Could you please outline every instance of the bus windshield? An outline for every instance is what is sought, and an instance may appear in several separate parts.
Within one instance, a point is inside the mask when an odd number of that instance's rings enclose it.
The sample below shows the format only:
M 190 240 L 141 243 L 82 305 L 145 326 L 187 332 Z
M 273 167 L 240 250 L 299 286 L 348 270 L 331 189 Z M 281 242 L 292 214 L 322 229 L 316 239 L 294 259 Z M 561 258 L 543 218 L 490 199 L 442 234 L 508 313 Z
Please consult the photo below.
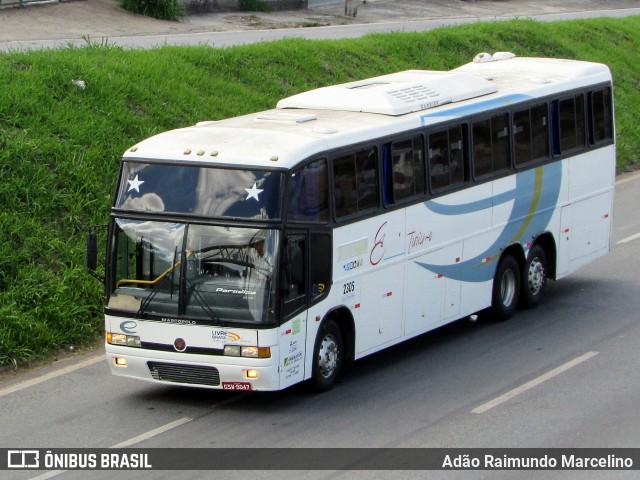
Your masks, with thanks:
M 280 208 L 282 172 L 232 169 L 206 166 L 180 165 L 161 163 L 145 163 L 124 161 L 115 204 L 117 209 L 158 213 L 173 213 L 194 215 L 215 218 L 276 219 L 281 217 Z
M 183 319 L 203 319 L 214 325 L 233 323 L 269 323 L 274 321 L 276 256 L 280 235 L 277 230 L 218 226 L 124 219 L 115 219 L 112 270 L 113 279 L 108 308 L 133 313 L 138 317 L 158 315 L 176 324 Z

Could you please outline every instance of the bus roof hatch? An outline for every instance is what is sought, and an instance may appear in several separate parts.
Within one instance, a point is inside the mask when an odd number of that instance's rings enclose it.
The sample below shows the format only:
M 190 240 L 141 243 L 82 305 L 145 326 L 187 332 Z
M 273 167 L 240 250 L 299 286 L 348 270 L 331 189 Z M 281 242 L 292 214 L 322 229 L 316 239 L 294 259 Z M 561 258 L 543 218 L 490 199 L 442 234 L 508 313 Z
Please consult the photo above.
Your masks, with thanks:
M 488 80 L 468 73 L 410 70 L 397 73 L 344 84 L 320 88 L 286 98 L 278 102 L 277 108 L 282 109 L 287 108 L 350 111 L 397 116 L 436 107 L 443 104 L 462 101 L 496 92 L 498 88 Z

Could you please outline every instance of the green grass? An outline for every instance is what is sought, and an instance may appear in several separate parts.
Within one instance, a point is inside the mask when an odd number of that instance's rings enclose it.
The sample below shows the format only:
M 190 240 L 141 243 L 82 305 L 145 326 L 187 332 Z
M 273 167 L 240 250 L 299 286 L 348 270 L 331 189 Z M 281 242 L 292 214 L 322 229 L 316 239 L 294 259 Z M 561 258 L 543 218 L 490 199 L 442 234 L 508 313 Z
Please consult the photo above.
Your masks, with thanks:
M 278 99 L 310 88 L 407 69 L 450 69 L 470 61 L 476 53 L 509 50 L 519 55 L 563 57 L 603 62 L 611 67 L 615 82 L 619 171 L 635 168 L 639 165 L 640 137 L 640 67 L 634 55 L 640 50 L 640 16 L 623 19 L 604 19 L 551 23 L 524 21 L 485 23 L 441 29 L 425 33 L 375 35 L 356 40 L 324 41 L 286 40 L 274 43 L 221 49 L 206 47 L 165 47 L 150 51 L 124 50 L 103 43 L 52 51 L 1 53 L 0 61 L 0 365 L 20 365 L 52 355 L 59 349 L 82 346 L 98 339 L 102 331 L 102 287 L 84 270 L 86 226 L 106 222 L 122 152 L 138 141 L 160 131 L 273 107 Z M 72 81 L 81 79 L 87 84 L 83 90 Z

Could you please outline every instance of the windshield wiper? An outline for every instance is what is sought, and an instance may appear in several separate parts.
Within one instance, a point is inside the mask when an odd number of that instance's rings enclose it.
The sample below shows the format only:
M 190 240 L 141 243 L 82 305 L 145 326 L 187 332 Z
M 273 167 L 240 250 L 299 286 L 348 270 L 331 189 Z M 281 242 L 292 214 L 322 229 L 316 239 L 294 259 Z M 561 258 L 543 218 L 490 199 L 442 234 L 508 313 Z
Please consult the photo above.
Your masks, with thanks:
M 160 290 L 160 286 L 164 280 L 170 280 L 171 287 L 170 290 L 170 298 L 173 298 L 174 288 L 174 273 L 176 268 L 182 263 L 177 261 L 177 245 L 174 250 L 174 254 L 172 266 L 155 279 L 152 281 L 138 281 L 152 284 L 152 288 L 150 293 L 145 298 L 142 302 L 140 308 L 136 314 L 136 318 L 140 318 L 144 313 L 155 297 Z M 169 279 L 169 274 L 171 274 L 171 278 Z
M 206 312 L 207 312 L 210 318 L 218 322 L 221 322 L 221 317 L 215 313 L 214 309 L 203 299 L 201 295 L 189 280 L 185 278 L 185 284 L 189 290 L 193 297 L 201 308 Z

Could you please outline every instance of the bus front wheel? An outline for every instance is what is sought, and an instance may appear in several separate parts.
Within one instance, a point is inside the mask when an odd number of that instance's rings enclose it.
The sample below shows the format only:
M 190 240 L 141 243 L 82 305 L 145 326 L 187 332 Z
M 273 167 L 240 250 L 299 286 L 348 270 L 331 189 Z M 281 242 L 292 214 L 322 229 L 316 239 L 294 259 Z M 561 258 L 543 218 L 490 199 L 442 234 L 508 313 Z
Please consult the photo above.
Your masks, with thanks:
M 518 303 L 521 276 L 518 262 L 510 255 L 506 255 L 501 261 L 496 271 L 493 287 L 492 298 L 492 311 L 497 321 L 503 321 L 507 320 L 515 313 Z
M 335 382 L 342 368 L 343 356 L 343 350 L 342 335 L 340 329 L 335 321 L 331 319 L 328 319 L 323 322 L 318 332 L 315 344 L 313 366 L 311 384 L 315 391 L 325 391 L 331 388 Z

